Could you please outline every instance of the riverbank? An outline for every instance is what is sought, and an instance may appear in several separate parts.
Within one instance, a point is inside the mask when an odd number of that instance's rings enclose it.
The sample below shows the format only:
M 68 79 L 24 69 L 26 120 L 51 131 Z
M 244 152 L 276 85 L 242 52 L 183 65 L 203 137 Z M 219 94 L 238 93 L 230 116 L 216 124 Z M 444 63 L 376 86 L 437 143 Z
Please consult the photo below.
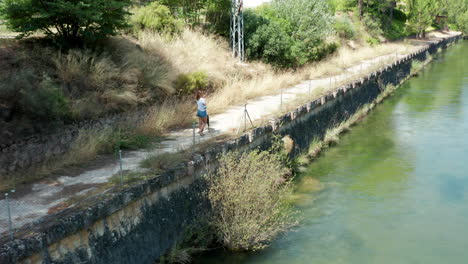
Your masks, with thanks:
M 426 51 L 433 54 L 457 37 L 437 41 L 417 53 L 402 57 L 398 62 L 377 71 L 365 78 L 345 86 L 286 115 L 268 125 L 253 130 L 237 139 L 212 148 L 189 163 L 187 167 L 165 173 L 155 178 L 134 184 L 124 190 L 117 187 L 109 190 L 104 195 L 98 195 L 79 205 L 55 214 L 36 222 L 33 226 L 25 227 L 19 230 L 18 234 L 36 234 L 14 244 L 8 243 L 10 249 L 5 251 L 5 247 L 0 255 L 6 260 L 19 259 L 29 256 L 39 248 L 50 250 L 49 259 L 62 259 L 67 256 L 86 259 L 92 256 L 98 259 L 97 263 L 114 260 L 124 264 L 133 253 L 146 255 L 153 260 L 175 242 L 182 234 L 180 228 L 185 225 L 198 213 L 202 213 L 203 203 L 197 192 L 196 176 L 202 174 L 204 169 L 215 165 L 217 154 L 227 150 L 249 148 L 268 145 L 269 135 L 273 132 L 291 136 L 296 144 L 295 153 L 299 153 L 310 144 L 312 139 L 323 134 L 327 128 L 348 118 L 349 114 L 375 99 L 380 92 L 382 85 L 398 84 L 401 79 L 409 75 L 412 59 L 425 60 Z M 104 252 L 102 246 L 105 241 L 115 241 Z M 24 248 L 26 241 L 37 241 Z M 77 233 L 85 225 L 88 231 Z M 150 241 L 155 236 L 165 240 Z M 88 208 L 86 213 L 80 212 L 80 208 Z M 82 241 L 71 246 L 71 241 Z M 45 259 L 42 255 L 35 255 L 36 258 Z M 60 244 L 54 244 L 61 240 L 68 241 Z M 99 204 L 93 204 L 95 199 L 100 200 Z M 76 250 L 80 250 L 81 255 L 77 255 Z M 79 237 L 70 237 L 73 233 Z M 179 222 L 171 221 L 177 218 Z

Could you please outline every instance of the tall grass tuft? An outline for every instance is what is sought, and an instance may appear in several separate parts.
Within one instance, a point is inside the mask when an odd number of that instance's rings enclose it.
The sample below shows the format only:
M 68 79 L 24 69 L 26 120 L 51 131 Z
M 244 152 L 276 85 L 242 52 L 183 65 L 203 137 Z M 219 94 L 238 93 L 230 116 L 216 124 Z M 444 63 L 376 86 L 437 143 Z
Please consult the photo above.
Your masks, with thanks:
M 210 183 L 208 194 L 214 213 L 213 226 L 220 243 L 230 250 L 237 251 L 262 249 L 277 235 L 296 223 L 290 207 L 285 201 L 287 196 L 292 192 L 291 181 L 283 179 L 287 171 L 283 166 L 278 156 L 267 152 L 255 151 L 243 154 L 235 153 L 228 153 L 221 157 L 219 171 L 214 175 L 210 175 L 208 179 Z

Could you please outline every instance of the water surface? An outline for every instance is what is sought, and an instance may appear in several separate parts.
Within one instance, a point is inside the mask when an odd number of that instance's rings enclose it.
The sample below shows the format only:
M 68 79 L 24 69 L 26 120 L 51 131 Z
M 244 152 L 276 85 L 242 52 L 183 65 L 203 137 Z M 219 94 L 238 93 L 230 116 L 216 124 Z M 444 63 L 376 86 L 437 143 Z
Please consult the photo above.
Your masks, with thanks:
M 436 56 L 435 61 L 418 76 L 405 83 L 392 97 L 379 106 L 362 122 L 341 138 L 339 145 L 329 149 L 308 168 L 306 172 L 299 176 L 296 194 L 300 197 L 297 206 L 304 218 L 298 227 L 277 239 L 267 250 L 252 254 L 242 254 L 212 253 L 197 259 L 195 263 L 285 263 L 289 264 L 312 263 L 468 263 L 468 63 L 468 41 L 451 47 L 440 55 Z M 307 187 L 312 179 L 317 179 L 326 187 L 317 193 Z

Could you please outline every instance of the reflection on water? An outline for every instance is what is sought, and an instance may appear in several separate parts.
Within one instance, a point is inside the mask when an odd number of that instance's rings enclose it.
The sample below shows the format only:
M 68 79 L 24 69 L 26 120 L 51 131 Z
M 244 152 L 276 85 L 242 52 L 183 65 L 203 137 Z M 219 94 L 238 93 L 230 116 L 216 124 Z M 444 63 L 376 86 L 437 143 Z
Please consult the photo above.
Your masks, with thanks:
M 436 58 L 437 62 L 430 65 L 420 76 L 409 81 L 391 98 L 378 107 L 367 119 L 342 138 L 339 145 L 328 150 L 299 177 L 295 199 L 304 219 L 296 229 L 282 236 L 267 250 L 252 254 L 228 254 L 220 252 L 201 257 L 196 263 L 318 263 L 468 263 L 468 68 L 464 58 L 468 57 L 468 42 L 453 47 Z

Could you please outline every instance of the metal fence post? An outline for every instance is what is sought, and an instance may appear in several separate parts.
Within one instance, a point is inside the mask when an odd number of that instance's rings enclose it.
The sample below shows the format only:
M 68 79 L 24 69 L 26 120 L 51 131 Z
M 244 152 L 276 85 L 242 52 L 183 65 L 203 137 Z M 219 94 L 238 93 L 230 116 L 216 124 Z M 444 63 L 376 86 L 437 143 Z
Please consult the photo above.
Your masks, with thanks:
M 244 109 L 244 132 L 246 131 L 247 121 L 246 123 L 247 119 L 247 107 L 246 109 L 247 104 L 245 104 Z
M 122 158 L 122 150 L 119 150 L 119 157 L 120 173 L 120 184 L 123 185 L 123 166 L 122 161 L 123 163 Z
M 192 125 L 193 135 L 192 154 L 195 152 L 196 136 L 195 138 L 196 132 L 195 133 L 196 127 L 196 122 L 193 122 Z
M 5 193 L 5 200 L 7 208 L 8 220 L 8 224 L 10 239 L 13 240 L 13 231 L 12 222 L 10 206 L 9 201 L 9 194 L 7 193 Z
M 282 111 L 283 107 L 283 88 L 281 88 L 280 104 L 280 108 Z

